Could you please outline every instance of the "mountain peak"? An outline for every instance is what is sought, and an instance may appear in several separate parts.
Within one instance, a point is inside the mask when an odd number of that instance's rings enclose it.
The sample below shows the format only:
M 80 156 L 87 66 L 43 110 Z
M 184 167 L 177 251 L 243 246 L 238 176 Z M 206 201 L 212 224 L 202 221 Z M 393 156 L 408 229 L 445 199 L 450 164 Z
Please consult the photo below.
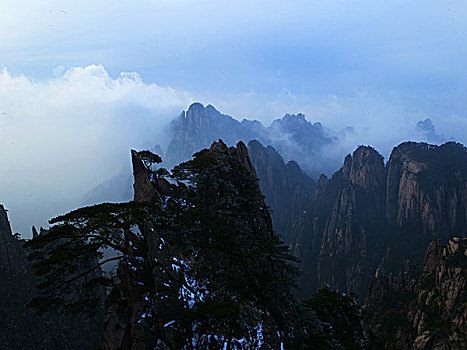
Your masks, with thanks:
M 217 113 L 220 113 L 213 105 L 209 104 L 204 108 L 208 111 L 213 111 Z
M 205 110 L 205 109 L 204 105 L 199 102 L 193 102 L 189 107 L 187 111 L 187 115 L 190 112 L 201 111 Z
M 155 195 L 154 187 L 151 183 L 149 175 L 147 170 L 144 164 L 137 151 L 131 149 L 131 156 L 133 169 L 134 185 L 134 201 L 139 202 L 151 202 Z
M 275 119 L 271 125 L 272 126 L 276 126 L 283 129 L 283 128 L 287 128 L 287 129 L 299 127 L 302 125 L 307 124 L 312 128 L 313 124 L 306 120 L 306 119 L 305 115 L 301 113 L 296 114 L 292 114 L 286 113 L 283 117 L 279 119 Z
M 301 120 L 305 121 L 306 119 L 305 115 L 301 113 L 296 114 L 292 114 L 286 113 L 282 119 L 288 120 L 286 119 L 293 120 Z
M 205 106 L 202 103 L 198 102 L 193 102 L 188 108 L 186 112 L 187 115 L 202 113 L 213 113 L 220 114 L 220 113 L 213 105 L 209 104 Z
M 352 182 L 361 185 L 361 181 L 365 181 L 374 176 L 382 176 L 384 172 L 384 167 L 383 156 L 378 153 L 373 147 L 361 145 L 353 152 L 352 156 L 347 155 L 345 159 L 343 168 L 344 177 L 348 178 Z
M 416 128 L 424 137 L 427 141 L 435 143 L 440 143 L 445 139 L 443 135 L 437 134 L 436 129 L 435 131 L 435 126 L 430 118 L 427 118 L 424 120 L 417 121 Z
M 11 235 L 11 231 L 7 213 L 7 211 L 1 203 L 0 206 L 0 234 L 5 236 L 10 237 Z
M 172 139 L 165 154 L 166 166 L 170 167 L 182 161 L 189 159 L 193 153 L 207 147 L 220 138 L 229 146 L 235 145 L 239 141 L 246 142 L 256 139 L 266 145 L 272 145 L 283 158 L 287 161 L 294 159 L 310 176 L 316 176 L 331 169 L 337 168 L 337 164 L 331 165 L 323 159 L 323 148 L 333 142 L 332 138 L 328 135 L 320 123 L 312 123 L 306 120 L 305 115 L 301 113 L 295 114 L 287 114 L 281 119 L 274 120 L 267 128 L 259 120 L 245 120 L 240 121 L 219 111 L 212 105 L 204 105 L 196 101 L 171 124 Z

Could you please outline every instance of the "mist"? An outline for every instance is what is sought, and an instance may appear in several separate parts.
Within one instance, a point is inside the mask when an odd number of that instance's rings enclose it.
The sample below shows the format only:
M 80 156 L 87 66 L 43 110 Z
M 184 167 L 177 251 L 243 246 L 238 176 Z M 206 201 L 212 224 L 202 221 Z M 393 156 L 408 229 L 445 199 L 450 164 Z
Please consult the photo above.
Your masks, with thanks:
M 144 82 L 137 73 L 122 73 L 113 79 L 101 65 L 90 65 L 85 67 L 77 67 L 66 70 L 59 66 L 55 71 L 55 77 L 45 81 L 35 81 L 23 75 L 12 76 L 5 67 L 0 72 L 0 167 L 2 174 L 0 185 L 1 202 L 8 210 L 13 229 L 28 238 L 31 234 L 31 225 L 46 225 L 48 219 L 77 207 L 84 193 L 93 187 L 129 167 L 130 149 L 147 147 L 164 141 L 164 129 L 170 120 L 193 101 L 189 93 Z
M 210 101 L 223 113 L 229 114 L 238 119 L 258 119 L 267 127 L 274 119 L 280 118 L 287 113 L 303 113 L 310 123 L 321 122 L 325 131 L 333 140 L 332 144 L 325 146 L 322 156 L 326 164 L 322 165 L 323 172 L 330 175 L 340 167 L 346 155 L 353 152 L 359 145 L 369 145 L 377 149 L 387 160 L 393 148 L 404 141 L 416 141 L 437 144 L 452 140 L 467 144 L 467 116 L 452 112 L 456 105 L 441 111 L 435 110 L 427 104 L 417 104 L 415 107 L 403 102 L 401 98 L 394 94 L 383 94 L 376 91 L 370 92 L 366 90 L 356 91 L 352 94 L 343 96 L 335 94 L 306 96 L 293 94 L 290 90 L 285 89 L 280 93 L 268 98 L 254 91 L 250 91 L 237 95 L 230 95 L 226 98 L 215 96 Z M 291 150 L 296 146 L 288 135 L 277 135 L 276 138 L 288 143 Z M 308 159 L 294 159 L 305 163 Z
M 112 184 L 115 175 L 125 180 L 129 178 L 130 164 L 130 149 L 153 148 L 156 144 L 167 145 L 170 140 L 168 124 L 194 101 L 213 104 L 218 110 L 239 120 L 246 118 L 259 120 L 266 126 L 286 113 L 304 113 L 308 121 L 322 123 L 324 130 L 333 140 L 332 144 L 325 146 L 321 155 L 322 163 L 317 166 L 329 176 L 341 166 L 344 157 L 361 144 L 373 146 L 387 159 L 393 147 L 402 142 L 409 140 L 439 143 L 452 139 L 467 144 L 467 118 L 453 113 L 442 116 L 429 110 L 410 108 L 396 99 L 362 90 L 346 97 L 334 94 L 299 96 L 286 89 L 276 96 L 264 95 L 250 91 L 245 93 L 216 95 L 182 91 L 146 82 L 136 73 L 121 73 L 113 78 L 101 64 L 67 69 L 59 65 L 53 72 L 53 77 L 41 82 L 22 75 L 13 75 L 4 67 L 0 73 L 0 138 L 2 179 L 0 183 L 0 200 L 8 210 L 13 229 L 27 238 L 31 236 L 31 225 L 46 226 L 48 219 L 85 204 L 91 204 L 92 200 L 82 200 L 97 184 Z M 293 150 L 296 146 L 288 135 L 277 135 L 275 139 L 290 143 L 287 148 Z M 310 159 L 295 159 L 305 168 Z

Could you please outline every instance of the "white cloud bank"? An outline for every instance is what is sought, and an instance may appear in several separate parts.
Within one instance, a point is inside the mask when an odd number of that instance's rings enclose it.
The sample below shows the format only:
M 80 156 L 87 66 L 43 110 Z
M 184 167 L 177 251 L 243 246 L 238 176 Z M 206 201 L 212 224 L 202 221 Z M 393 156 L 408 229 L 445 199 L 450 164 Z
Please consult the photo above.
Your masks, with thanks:
M 129 158 L 129 148 L 149 147 L 162 141 L 164 127 L 193 101 L 188 92 L 179 92 L 167 87 L 144 83 L 137 73 L 121 73 L 119 77 L 113 79 L 101 65 L 90 65 L 86 67 L 71 68 L 61 75 L 59 68 L 53 73 L 60 76 L 45 82 L 36 82 L 24 76 L 12 76 L 5 67 L 0 72 L 0 201 L 8 208 L 14 231 L 30 236 L 30 224 L 45 225 L 48 218 L 74 208 L 87 190 L 119 172 Z

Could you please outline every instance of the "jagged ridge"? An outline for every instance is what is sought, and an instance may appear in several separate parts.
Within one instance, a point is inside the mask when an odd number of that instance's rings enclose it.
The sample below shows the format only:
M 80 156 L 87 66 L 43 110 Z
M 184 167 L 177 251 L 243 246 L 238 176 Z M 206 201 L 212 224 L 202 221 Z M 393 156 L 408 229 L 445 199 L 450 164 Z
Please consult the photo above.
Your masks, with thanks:
M 425 248 L 431 240 L 440 238 L 446 240 L 454 236 L 467 237 L 467 149 L 460 144 L 450 143 L 438 146 L 409 142 L 395 147 L 386 166 L 380 154 L 370 147 L 362 146 L 346 158 L 343 166 L 330 180 L 321 176 L 316 189 L 315 196 L 306 214 L 300 219 L 302 223 L 295 226 L 295 236 L 303 241 L 295 243 L 306 247 L 306 251 L 302 257 L 304 266 L 303 288 L 305 294 L 324 286 L 343 291 L 353 291 L 358 293 L 361 301 L 366 294 L 368 286 L 377 268 L 381 271 L 399 273 L 409 264 L 421 266 Z

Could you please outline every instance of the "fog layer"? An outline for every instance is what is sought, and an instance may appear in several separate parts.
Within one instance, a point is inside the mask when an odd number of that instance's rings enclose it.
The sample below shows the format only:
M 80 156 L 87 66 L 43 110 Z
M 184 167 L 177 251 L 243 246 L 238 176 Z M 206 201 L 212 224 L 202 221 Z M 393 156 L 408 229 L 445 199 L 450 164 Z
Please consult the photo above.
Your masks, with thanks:
M 101 65 L 92 65 L 85 67 L 72 68 L 64 72 L 56 71 L 57 77 L 44 82 L 37 82 L 24 76 L 12 76 L 5 67 L 0 72 L 0 168 L 2 173 L 0 180 L 0 201 L 8 208 L 14 231 L 30 236 L 30 224 L 45 225 L 48 218 L 74 208 L 89 189 L 115 175 L 128 165 L 130 148 L 148 147 L 152 141 L 162 137 L 161 132 L 169 120 L 193 101 L 189 94 L 153 84 L 146 84 L 136 73 L 122 73 L 116 78 L 111 77 Z
M 166 126 L 194 101 L 213 104 L 217 109 L 238 119 L 258 119 L 266 126 L 286 113 L 304 113 L 309 121 L 322 123 L 324 129 L 334 140 L 331 145 L 325 147 L 323 157 L 332 166 L 322 167 L 330 174 L 340 166 L 345 155 L 351 152 L 360 144 L 372 145 L 387 158 L 395 145 L 406 140 L 412 140 L 439 143 L 453 139 L 467 144 L 467 118 L 454 113 L 443 115 L 426 113 L 422 106 L 414 110 L 387 96 L 376 96 L 360 91 L 351 96 L 296 96 L 287 90 L 277 96 L 262 96 L 254 92 L 222 95 L 194 94 L 144 82 L 137 73 L 122 73 L 116 77 L 110 77 L 103 65 L 70 68 L 56 67 L 55 77 L 45 81 L 35 81 L 25 76 L 12 76 L 5 67 L 0 72 L 0 168 L 2 172 L 0 179 L 0 202 L 8 208 L 14 231 L 29 237 L 31 225 L 46 225 L 48 219 L 88 202 L 85 195 L 98 184 L 107 183 L 116 175 L 128 180 L 130 165 L 129 156 L 131 148 L 151 148 L 156 144 L 167 145 L 170 135 Z M 289 140 L 288 135 L 276 135 L 279 140 Z M 102 185 L 101 192 L 108 187 Z

